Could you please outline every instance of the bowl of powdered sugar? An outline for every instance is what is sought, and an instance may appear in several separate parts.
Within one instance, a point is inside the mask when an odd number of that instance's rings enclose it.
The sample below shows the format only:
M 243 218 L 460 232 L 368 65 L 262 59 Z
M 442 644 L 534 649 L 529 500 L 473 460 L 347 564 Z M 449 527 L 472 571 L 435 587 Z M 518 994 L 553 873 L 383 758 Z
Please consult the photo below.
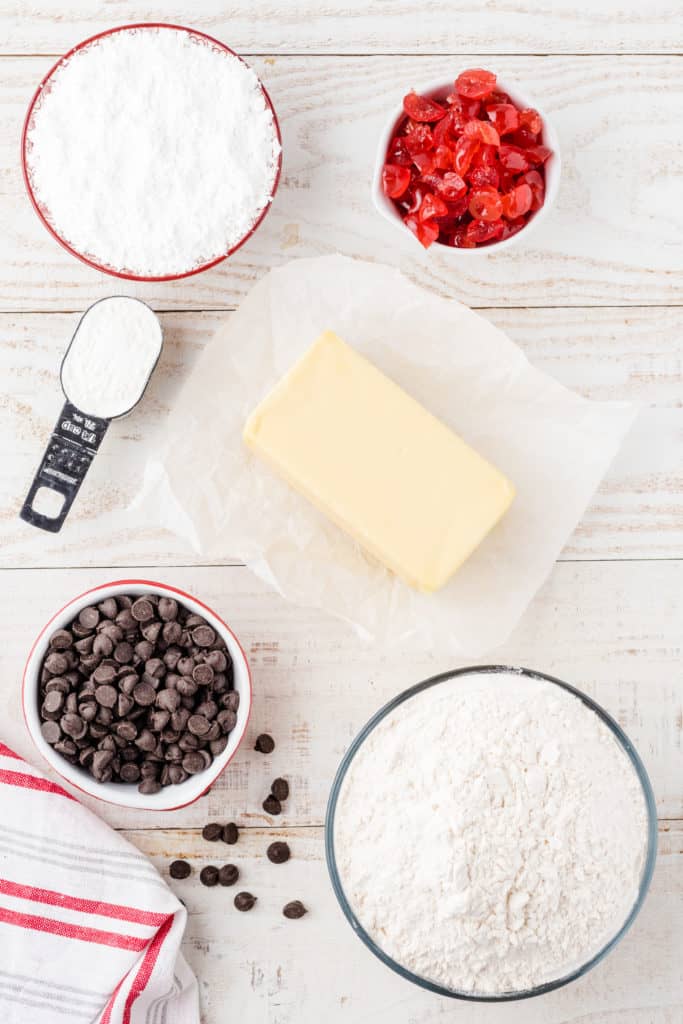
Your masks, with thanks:
M 359 936 L 382 961 L 408 980 L 443 995 L 489 1001 L 519 999 L 544 993 L 580 977 L 610 952 L 629 928 L 644 901 L 654 866 L 657 830 L 654 799 L 646 771 L 626 735 L 604 710 L 576 689 L 541 673 L 495 666 L 460 670 L 431 679 L 401 694 L 372 718 L 348 750 L 332 787 L 326 825 L 326 852 L 333 885 L 345 915 Z
M 59 60 L 41 83 L 29 107 L 24 126 L 22 153 L 25 183 L 34 208 L 49 231 L 69 252 L 97 269 L 131 280 L 169 280 L 204 271 L 228 257 L 252 235 L 269 209 L 279 181 L 281 165 L 281 141 L 278 123 L 270 98 L 254 71 L 228 47 L 204 33 L 175 25 L 143 24 L 120 27 L 85 40 Z

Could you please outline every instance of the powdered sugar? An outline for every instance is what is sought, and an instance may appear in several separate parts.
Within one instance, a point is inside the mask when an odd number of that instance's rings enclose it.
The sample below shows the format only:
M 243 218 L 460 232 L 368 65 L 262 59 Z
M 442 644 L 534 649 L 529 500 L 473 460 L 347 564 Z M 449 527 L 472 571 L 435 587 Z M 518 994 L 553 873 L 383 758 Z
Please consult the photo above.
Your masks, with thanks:
M 114 296 L 95 303 L 84 314 L 65 356 L 61 371 L 62 386 L 66 396 L 81 412 L 106 419 L 122 415 L 132 409 L 141 397 L 161 351 L 162 339 L 161 327 L 155 313 L 141 301 L 123 296 Z
M 163 276 L 183 273 L 223 256 L 246 236 L 272 197 L 280 153 L 273 116 L 256 74 L 237 57 L 184 30 L 145 27 L 117 31 L 83 47 L 56 70 L 35 106 L 27 137 L 27 169 L 32 189 L 49 223 L 75 250 L 102 265 L 139 276 Z
M 647 848 L 647 814 L 642 788 L 632 764 L 606 724 L 576 697 L 551 683 L 515 674 L 482 673 L 462 676 L 430 688 L 400 704 L 379 723 L 359 749 L 342 784 L 335 818 L 334 847 L 343 889 L 362 926 L 387 954 L 416 974 L 452 989 L 481 994 L 518 992 L 561 977 L 590 959 L 614 936 L 628 916 L 637 896 Z

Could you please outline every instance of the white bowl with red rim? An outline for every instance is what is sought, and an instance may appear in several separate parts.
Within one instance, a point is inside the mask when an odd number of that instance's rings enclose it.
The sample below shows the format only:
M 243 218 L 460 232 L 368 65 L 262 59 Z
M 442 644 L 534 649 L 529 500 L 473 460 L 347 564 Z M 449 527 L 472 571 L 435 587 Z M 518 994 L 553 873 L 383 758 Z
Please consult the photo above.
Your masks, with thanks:
M 252 683 L 249 665 L 242 646 L 230 627 L 208 606 L 186 592 L 170 585 L 143 579 L 131 579 L 99 585 L 77 596 L 52 616 L 38 635 L 28 656 L 23 675 L 22 692 L 23 711 L 29 733 L 40 754 L 61 777 L 74 787 L 89 795 L 116 805 L 138 809 L 164 811 L 179 809 L 196 801 L 216 780 L 233 758 L 246 733 L 252 702 Z M 233 687 L 240 697 L 236 726 L 229 735 L 226 749 L 215 758 L 209 767 L 179 784 L 164 786 L 158 794 L 146 795 L 140 794 L 135 784 L 97 782 L 85 769 L 73 765 L 49 745 L 42 735 L 39 709 L 41 665 L 48 649 L 50 638 L 55 631 L 65 627 L 87 606 L 118 595 L 140 596 L 147 593 L 173 598 L 194 613 L 203 616 L 225 643 L 233 662 Z
M 213 268 L 231 256 L 247 242 L 257 230 L 271 208 L 280 182 L 282 170 L 282 135 L 277 115 L 269 94 L 259 77 L 259 85 L 266 105 L 272 116 L 274 132 L 279 148 L 276 170 L 268 200 L 261 210 L 256 212 L 253 223 L 243 236 L 226 251 L 199 264 L 177 272 L 158 274 L 141 274 L 110 266 L 101 259 L 97 259 L 71 245 L 52 223 L 49 212 L 36 196 L 31 180 L 28 152 L 30 142 L 29 137 L 36 106 L 49 88 L 53 77 L 75 54 L 115 34 L 144 30 L 167 30 L 185 34 L 238 60 L 247 67 L 253 70 L 244 58 L 220 40 L 196 29 L 172 23 L 160 22 L 137 22 L 113 27 L 84 39 L 60 57 L 43 78 L 35 90 L 24 119 L 21 143 L 21 159 L 24 184 L 31 203 L 37 215 L 51 236 L 68 252 L 82 262 L 96 270 L 124 280 L 135 281 L 161 282 L 178 280 L 193 276 Z
M 496 79 L 496 91 L 506 93 L 518 108 L 532 108 L 540 114 L 543 122 L 542 143 L 552 150 L 552 156 L 544 163 L 545 181 L 545 196 L 543 205 L 529 219 L 522 229 L 508 238 L 472 248 L 461 248 L 436 241 L 431 248 L 441 253 L 446 252 L 459 259 L 466 259 L 505 250 L 527 239 L 531 230 L 538 226 L 547 216 L 556 199 L 559 188 L 561 168 L 561 159 L 558 135 L 548 116 L 538 103 L 515 84 L 511 85 L 506 80 Z M 380 135 L 372 183 L 372 196 L 375 207 L 379 213 L 421 248 L 420 244 L 404 223 L 401 214 L 394 201 L 385 195 L 382 186 L 382 170 L 385 163 L 388 147 L 400 123 L 406 117 L 402 104 L 393 111 Z M 433 80 L 414 90 L 419 95 L 442 102 L 447 95 L 453 92 L 455 76 L 447 80 Z

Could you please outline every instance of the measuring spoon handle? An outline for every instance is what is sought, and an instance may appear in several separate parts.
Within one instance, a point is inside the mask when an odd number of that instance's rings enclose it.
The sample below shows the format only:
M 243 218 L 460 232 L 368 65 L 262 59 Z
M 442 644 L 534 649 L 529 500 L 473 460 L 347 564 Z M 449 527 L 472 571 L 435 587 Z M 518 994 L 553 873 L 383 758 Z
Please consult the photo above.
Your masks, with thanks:
M 68 401 L 64 405 L 20 512 L 21 519 L 41 529 L 55 533 L 59 532 L 111 421 L 84 414 Z M 62 499 L 60 510 L 54 516 L 38 511 L 34 506 L 35 500 L 42 488 L 58 493 Z

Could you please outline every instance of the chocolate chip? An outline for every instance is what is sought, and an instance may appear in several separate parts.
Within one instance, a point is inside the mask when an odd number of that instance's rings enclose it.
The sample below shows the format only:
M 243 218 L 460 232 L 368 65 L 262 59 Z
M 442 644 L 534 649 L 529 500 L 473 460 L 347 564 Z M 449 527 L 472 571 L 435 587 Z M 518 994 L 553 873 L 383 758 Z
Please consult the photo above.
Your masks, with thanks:
M 264 801 L 262 806 L 263 806 L 264 811 L 270 815 L 279 815 L 282 809 L 280 802 L 272 793 Z
M 161 784 L 158 780 L 151 778 L 146 778 L 140 783 L 138 787 L 139 792 L 144 795 L 152 795 L 160 792 L 162 788 Z
M 86 607 L 79 612 L 78 620 L 82 627 L 89 630 L 94 630 L 100 619 L 100 614 L 97 608 L 93 607 Z
M 134 602 L 131 607 L 131 616 L 138 622 L 144 623 L 153 618 L 154 612 L 153 605 L 147 598 L 141 597 Z
M 61 730 L 73 739 L 80 739 L 87 733 L 87 723 L 78 714 L 70 712 L 66 714 L 61 718 L 60 722 Z
M 132 693 L 135 702 L 139 705 L 143 706 L 148 706 L 154 703 L 156 699 L 156 692 L 150 683 L 142 682 L 136 685 Z
M 294 920 L 302 918 L 307 912 L 307 910 L 301 901 L 295 900 L 286 904 L 283 909 L 283 914 L 286 918 Z
M 97 687 L 95 694 L 95 699 L 100 706 L 112 709 L 117 702 L 119 695 L 114 687 L 110 685 L 102 685 Z
M 209 823 L 202 829 L 202 837 L 206 840 L 212 842 L 218 841 L 222 836 L 223 830 L 223 826 L 217 823 Z
M 239 831 L 237 825 L 232 822 L 225 825 L 222 830 L 222 839 L 226 844 L 233 845 L 237 843 L 239 836 Z
M 200 873 L 200 880 L 202 884 L 208 887 L 212 887 L 218 884 L 219 878 L 219 869 L 214 866 L 210 865 L 203 868 Z
M 71 634 L 66 630 L 61 629 L 53 633 L 49 641 L 50 647 L 57 651 L 64 650 L 72 646 L 73 640 Z
M 210 626 L 204 624 L 196 627 L 192 632 L 192 638 L 198 647 L 209 647 L 216 641 L 216 635 L 214 631 Z
M 262 734 L 257 737 L 254 749 L 265 754 L 269 754 L 274 750 L 275 746 L 273 738 L 267 734 Z
M 43 714 L 48 715 L 60 712 L 61 709 L 64 703 L 64 693 L 59 689 L 54 689 L 48 692 L 47 692 L 42 706 Z
M 126 783 L 132 784 L 137 782 L 140 778 L 140 770 L 137 764 L 133 762 L 128 762 L 123 764 L 120 771 L 120 778 Z
M 44 666 L 49 672 L 56 675 L 60 675 L 68 670 L 69 666 L 68 660 L 62 652 L 58 651 L 54 651 L 45 658 Z
M 189 717 L 187 725 L 188 730 L 194 735 L 200 738 L 206 735 L 210 728 L 210 723 L 204 715 L 196 714 Z
M 206 766 L 203 758 L 199 752 L 188 752 L 184 757 L 182 763 L 183 769 L 190 775 L 196 774 L 204 770 Z
M 239 870 L 235 864 L 225 864 L 219 870 L 219 882 L 221 886 L 231 886 L 235 884 L 239 877 Z
M 130 642 L 124 640 L 117 644 L 113 652 L 113 656 L 116 661 L 121 664 L 125 664 L 129 662 L 133 659 L 134 649 Z
M 96 683 L 103 684 L 111 683 L 117 677 L 117 669 L 112 665 L 107 662 L 102 662 L 95 670 L 93 673 L 93 678 Z
M 109 597 L 99 604 L 98 608 L 100 612 L 106 619 L 110 620 L 116 617 L 118 610 L 116 601 L 113 597 Z
M 200 663 L 194 667 L 192 674 L 193 680 L 198 684 L 208 686 L 213 682 L 214 676 L 214 671 L 212 667 L 205 663 Z
M 161 619 L 166 621 L 176 619 L 178 615 L 178 604 L 173 598 L 161 597 L 158 606 L 158 612 Z
M 275 864 L 279 864 L 284 863 L 290 859 L 290 848 L 286 842 L 277 841 L 270 844 L 267 849 L 267 856 L 270 861 Z
M 61 738 L 61 730 L 59 724 L 55 721 L 44 721 L 41 726 L 41 733 L 46 742 L 52 745 L 56 744 Z
M 271 793 L 278 801 L 283 802 L 288 799 L 289 793 L 289 784 L 284 778 L 276 778 L 273 782 L 271 788 Z
M 184 879 L 190 876 L 191 872 L 191 865 L 185 860 L 179 859 L 172 862 L 169 868 L 169 874 L 171 878 L 178 880 Z
M 251 910 L 257 901 L 257 898 L 252 894 L 248 892 L 239 892 L 234 899 L 234 904 L 237 910 L 243 912 Z

